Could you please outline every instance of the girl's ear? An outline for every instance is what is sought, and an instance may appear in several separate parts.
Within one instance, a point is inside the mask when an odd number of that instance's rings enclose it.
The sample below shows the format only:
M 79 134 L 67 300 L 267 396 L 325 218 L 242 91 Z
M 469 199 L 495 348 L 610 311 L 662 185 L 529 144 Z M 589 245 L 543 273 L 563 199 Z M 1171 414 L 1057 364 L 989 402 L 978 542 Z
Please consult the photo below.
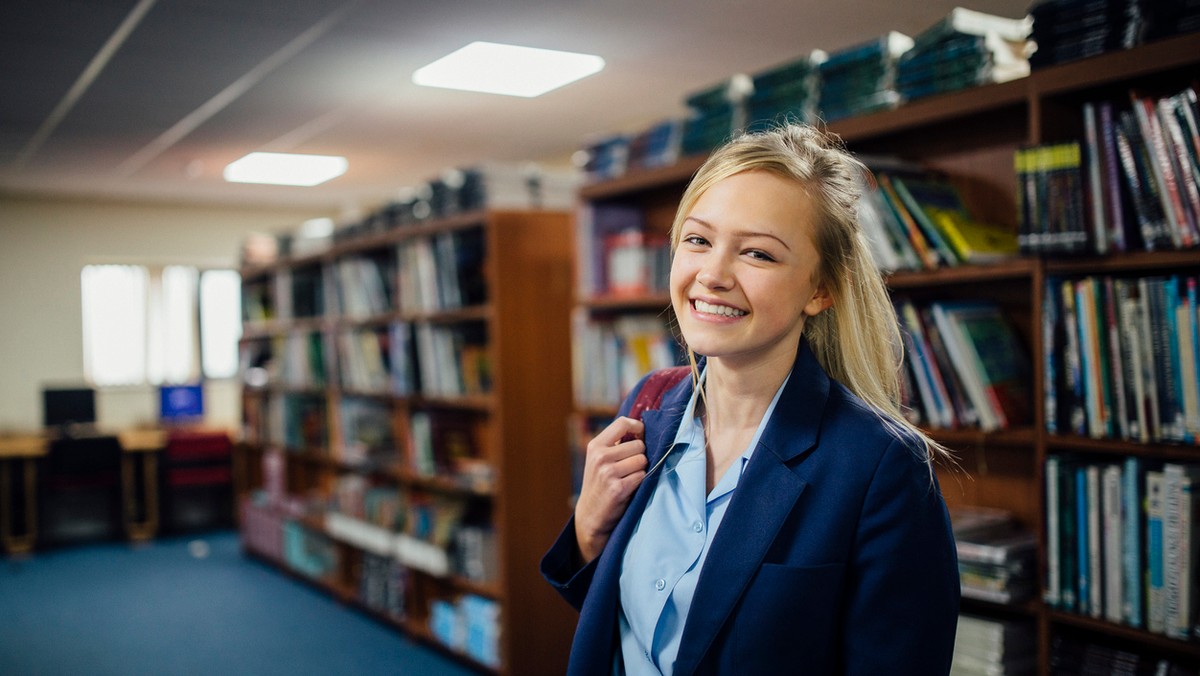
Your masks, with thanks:
M 805 313 L 811 316 L 815 316 L 828 309 L 833 305 L 833 299 L 824 286 L 820 286 L 809 301 L 804 308 Z

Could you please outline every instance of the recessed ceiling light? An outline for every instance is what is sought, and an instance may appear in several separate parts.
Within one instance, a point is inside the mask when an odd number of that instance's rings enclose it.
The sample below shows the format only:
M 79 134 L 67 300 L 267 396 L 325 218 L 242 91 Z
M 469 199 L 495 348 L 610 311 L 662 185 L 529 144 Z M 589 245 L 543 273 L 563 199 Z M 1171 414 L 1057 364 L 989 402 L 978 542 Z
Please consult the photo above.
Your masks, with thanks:
M 224 179 L 229 182 L 300 186 L 308 187 L 318 185 L 343 174 L 349 165 L 344 157 L 334 156 L 259 152 L 253 152 L 227 165 L 224 170 Z
M 413 75 L 413 82 L 420 85 L 523 97 L 535 97 L 600 71 L 606 63 L 600 56 L 486 42 L 474 42 L 417 70 Z

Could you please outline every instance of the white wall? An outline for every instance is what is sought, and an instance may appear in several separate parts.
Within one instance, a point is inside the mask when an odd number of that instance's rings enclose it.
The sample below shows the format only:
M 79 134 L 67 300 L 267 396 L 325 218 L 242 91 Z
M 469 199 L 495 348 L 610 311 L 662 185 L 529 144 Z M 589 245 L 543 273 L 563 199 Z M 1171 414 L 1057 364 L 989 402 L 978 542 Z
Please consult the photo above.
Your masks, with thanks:
M 237 267 L 240 243 L 247 232 L 288 230 L 307 218 L 330 215 L 309 211 L 119 202 L 53 200 L 0 194 L 0 431 L 32 431 L 41 426 L 40 390 L 44 382 L 83 383 L 80 283 L 81 267 L 91 263 L 189 264 Z M 126 388 L 98 393 L 97 412 L 100 424 L 117 427 L 152 421 L 157 414 L 156 391 L 149 388 Z M 237 383 L 209 383 L 205 402 L 212 414 L 205 422 L 223 426 L 235 426 L 240 415 Z

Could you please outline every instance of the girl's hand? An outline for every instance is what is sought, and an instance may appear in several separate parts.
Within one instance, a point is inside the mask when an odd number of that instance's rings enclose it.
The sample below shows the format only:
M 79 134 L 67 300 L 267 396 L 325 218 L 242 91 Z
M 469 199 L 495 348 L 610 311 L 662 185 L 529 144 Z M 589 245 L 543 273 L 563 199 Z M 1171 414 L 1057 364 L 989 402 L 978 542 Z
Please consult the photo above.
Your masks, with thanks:
M 644 442 L 640 439 L 644 429 L 643 422 L 627 417 L 618 417 L 587 444 L 581 491 L 575 509 L 575 532 L 583 563 L 589 562 L 599 555 L 624 512 L 632 495 L 645 476 L 647 463 Z

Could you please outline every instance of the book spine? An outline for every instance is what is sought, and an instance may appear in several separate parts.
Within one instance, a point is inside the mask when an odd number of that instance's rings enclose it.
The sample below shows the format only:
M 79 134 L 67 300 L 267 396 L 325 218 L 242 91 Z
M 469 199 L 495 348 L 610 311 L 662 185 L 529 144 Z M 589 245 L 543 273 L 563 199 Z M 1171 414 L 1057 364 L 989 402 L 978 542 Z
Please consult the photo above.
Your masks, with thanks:
M 1124 543 L 1122 517 L 1122 497 L 1121 465 L 1109 464 L 1104 467 L 1101 478 L 1102 484 L 1103 536 L 1105 592 L 1104 596 L 1104 619 L 1114 623 L 1122 623 L 1125 593 L 1123 588 L 1124 580 L 1123 567 L 1124 559 L 1122 549 Z
M 1107 348 L 1102 366 L 1107 371 L 1106 384 L 1111 385 L 1108 397 L 1111 414 L 1108 435 L 1116 438 L 1129 439 L 1127 402 L 1125 377 L 1120 340 L 1120 327 L 1119 308 L 1116 297 L 1115 282 L 1111 276 L 1105 276 L 1103 280 L 1102 294 L 1103 298 L 1105 336 Z
M 1095 618 L 1102 618 L 1104 609 L 1106 574 L 1104 552 L 1104 523 L 1102 509 L 1101 469 L 1099 465 L 1092 464 L 1088 466 L 1086 475 L 1087 491 L 1088 536 L 1087 540 L 1089 569 L 1088 577 L 1090 598 L 1089 603 L 1089 614 Z
M 1124 529 L 1123 542 L 1123 562 L 1124 582 L 1123 617 L 1130 626 L 1140 629 L 1143 625 L 1142 609 L 1143 605 L 1143 569 L 1140 543 L 1143 517 L 1141 488 L 1144 484 L 1140 460 L 1136 455 L 1125 458 L 1122 476 L 1123 524 Z
M 1161 634 L 1165 631 L 1164 578 L 1163 544 L 1164 538 L 1163 472 L 1159 471 L 1147 471 L 1145 475 L 1146 495 L 1146 525 L 1147 529 L 1146 546 L 1147 582 L 1147 629 L 1152 632 Z
M 1043 601 L 1051 607 L 1062 608 L 1060 553 L 1060 499 L 1059 490 L 1061 467 L 1060 456 L 1051 455 L 1046 458 L 1044 469 L 1044 477 L 1046 497 L 1045 503 L 1046 529 L 1046 576 L 1044 586 Z
M 1108 240 L 1112 244 L 1111 248 L 1119 252 L 1127 250 L 1126 226 L 1121 194 L 1119 172 L 1112 103 L 1106 101 L 1099 104 L 1099 119 L 1100 151 L 1103 163 L 1104 187 L 1103 193 L 1107 203 L 1106 212 L 1109 218 L 1109 231 Z
M 1108 235 L 1110 226 L 1107 218 L 1102 175 L 1101 146 L 1097 107 L 1094 102 L 1085 102 L 1082 107 L 1085 131 L 1085 151 L 1087 174 L 1086 182 L 1093 249 L 1096 254 L 1104 254 L 1109 250 Z

